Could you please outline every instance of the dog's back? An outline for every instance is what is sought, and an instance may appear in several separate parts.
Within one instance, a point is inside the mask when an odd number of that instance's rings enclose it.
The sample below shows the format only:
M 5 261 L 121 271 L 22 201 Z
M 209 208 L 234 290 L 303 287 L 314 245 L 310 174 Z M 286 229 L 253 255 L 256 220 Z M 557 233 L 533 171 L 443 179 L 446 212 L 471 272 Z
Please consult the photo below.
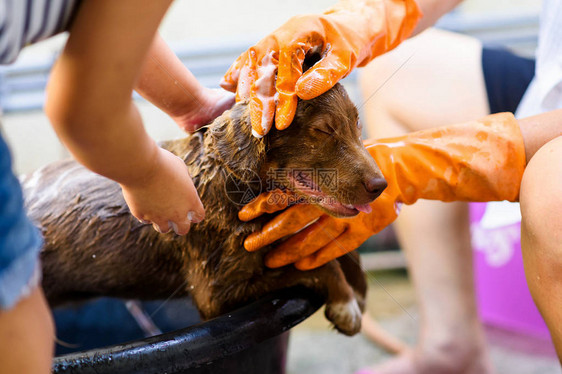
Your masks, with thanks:
M 185 161 L 206 210 L 206 220 L 193 226 L 189 234 L 183 237 L 172 234 L 158 234 L 151 226 L 138 222 L 130 213 L 117 183 L 92 173 L 73 161 L 61 161 L 42 168 L 22 181 L 29 215 L 42 231 L 45 241 L 41 256 L 44 276 L 42 285 L 51 306 L 97 296 L 149 299 L 190 294 L 204 318 L 210 318 L 230 310 L 276 289 L 301 284 L 316 290 L 326 296 L 329 304 L 326 313 L 340 331 L 350 334 L 358 331 L 364 292 L 364 279 L 357 261 L 347 265 L 350 277 L 357 280 L 348 282 L 337 261 L 314 271 L 301 272 L 289 267 L 275 270 L 264 268 L 263 257 L 268 249 L 248 254 L 243 248 L 244 237 L 262 227 L 266 217 L 250 223 L 242 223 L 236 217 L 241 206 L 226 198 L 225 187 L 232 178 L 239 180 L 262 174 L 267 141 L 251 138 L 248 105 L 240 102 L 231 110 L 226 112 L 211 125 L 186 138 L 160 144 Z
M 72 160 L 64 160 L 44 167 L 22 181 L 28 213 L 44 235 L 44 243 L 41 255 L 43 269 L 43 286 L 48 300 L 51 305 L 104 295 L 135 298 L 139 289 L 156 298 L 169 296 L 168 290 L 178 287 L 183 281 L 180 276 L 182 252 L 174 250 L 175 242 L 164 244 L 151 227 L 144 227 L 132 217 L 123 198 L 118 184 L 91 172 Z M 173 259 L 166 264 L 167 269 L 157 267 L 162 256 Z
M 162 146 L 185 160 L 206 210 L 206 219 L 201 223 L 193 225 L 189 235 L 182 237 L 172 234 L 158 234 L 151 226 L 138 222 L 130 213 L 117 183 L 91 172 L 73 160 L 55 162 L 22 179 L 27 209 L 31 218 L 42 232 L 45 241 L 41 254 L 44 271 L 43 284 L 50 305 L 99 296 L 110 296 L 147 299 L 168 297 L 173 293 L 178 296 L 195 293 L 200 289 L 209 294 L 209 287 L 218 290 L 233 289 L 232 284 L 245 282 L 263 271 L 263 253 L 250 254 L 243 250 L 243 239 L 250 233 L 260 227 L 259 223 L 244 224 L 237 219 L 238 206 L 224 197 L 226 180 L 233 177 L 232 170 L 224 167 L 216 148 L 232 142 L 229 136 L 247 136 L 236 132 L 242 124 L 236 123 L 246 119 L 246 104 L 240 104 L 219 118 L 212 126 L 184 139 L 163 142 Z M 220 132 L 221 144 L 216 144 L 217 132 Z M 238 295 L 231 298 L 242 298 Z

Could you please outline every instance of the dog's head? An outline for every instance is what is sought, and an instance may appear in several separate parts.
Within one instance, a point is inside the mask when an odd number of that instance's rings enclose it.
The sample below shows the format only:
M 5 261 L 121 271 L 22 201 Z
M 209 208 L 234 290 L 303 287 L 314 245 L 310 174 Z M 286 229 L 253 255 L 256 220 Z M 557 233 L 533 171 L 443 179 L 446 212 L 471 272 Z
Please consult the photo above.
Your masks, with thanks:
M 274 129 L 262 139 L 257 139 L 250 135 L 249 113 L 244 106 L 238 105 L 231 110 L 229 123 L 220 127 L 214 126 L 212 130 L 215 138 L 216 148 L 229 171 L 241 179 L 247 178 L 252 175 L 258 175 L 262 182 L 263 190 L 275 188 L 288 189 L 295 193 L 301 201 L 314 203 L 331 215 L 343 217 L 355 215 L 364 210 L 386 187 L 386 182 L 375 162 L 363 145 L 361 138 L 361 127 L 357 110 L 341 85 L 337 84 L 330 90 L 317 98 L 307 101 L 299 100 L 295 117 L 290 127 L 281 131 Z
M 314 99 L 299 102 L 295 117 L 290 127 L 282 131 L 273 130 L 268 137 L 268 152 L 264 166 L 269 172 L 269 177 L 273 177 L 286 187 L 310 202 L 314 203 L 332 215 L 341 216 L 352 216 L 365 209 L 367 205 L 380 195 L 386 186 L 386 182 L 376 164 L 363 145 L 361 138 L 361 127 L 357 110 L 341 85 L 337 84 L 334 88 Z

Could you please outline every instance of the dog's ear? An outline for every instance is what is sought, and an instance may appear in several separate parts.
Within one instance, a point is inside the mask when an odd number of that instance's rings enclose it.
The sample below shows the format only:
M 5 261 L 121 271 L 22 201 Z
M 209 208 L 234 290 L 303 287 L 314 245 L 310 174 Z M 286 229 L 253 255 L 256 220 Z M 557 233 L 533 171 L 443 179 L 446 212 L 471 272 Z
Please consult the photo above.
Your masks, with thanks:
M 266 138 L 258 139 L 251 134 L 251 129 L 250 112 L 248 102 L 239 102 L 232 109 L 222 114 L 211 126 L 211 131 L 212 143 L 214 150 L 219 156 L 223 164 L 231 174 L 242 180 L 253 178 L 260 169 L 265 160 L 266 150 Z

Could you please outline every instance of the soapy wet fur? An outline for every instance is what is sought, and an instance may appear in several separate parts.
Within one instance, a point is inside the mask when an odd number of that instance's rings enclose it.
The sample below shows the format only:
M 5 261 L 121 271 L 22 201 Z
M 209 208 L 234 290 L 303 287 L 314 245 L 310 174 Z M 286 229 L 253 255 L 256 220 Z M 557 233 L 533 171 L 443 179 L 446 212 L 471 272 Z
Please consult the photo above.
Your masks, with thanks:
M 101 296 L 148 300 L 190 295 L 204 320 L 230 311 L 275 290 L 296 285 L 305 285 L 326 298 L 326 315 L 340 332 L 351 335 L 359 331 L 366 290 L 366 285 L 357 254 L 353 253 L 314 270 L 302 272 L 289 265 L 278 270 L 264 267 L 264 257 L 268 248 L 252 253 L 245 252 L 243 245 L 244 238 L 262 227 L 272 216 L 268 215 L 247 223 L 239 222 L 237 215 L 242 206 L 233 202 L 236 197 L 227 193 L 229 184 L 259 179 L 261 184 L 251 183 L 245 185 L 256 195 L 266 186 L 272 168 L 320 168 L 337 170 L 338 190 L 319 184 L 315 187 L 349 206 L 368 203 L 381 192 L 366 191 L 365 180 L 382 177 L 380 172 L 361 144 L 357 111 L 340 85 L 314 100 L 300 102 L 292 125 L 282 132 L 274 129 L 263 139 L 252 138 L 248 103 L 239 103 L 219 117 L 209 126 L 186 138 L 164 142 L 160 145 L 185 161 L 206 210 L 206 219 L 198 224 L 193 224 L 188 235 L 181 237 L 173 233 L 159 234 L 149 225 L 140 223 L 130 213 L 117 183 L 95 174 L 71 160 L 51 163 L 22 180 L 29 215 L 41 230 L 45 240 L 41 255 L 43 270 L 43 287 L 51 307 Z M 337 215 L 354 215 L 328 206 L 327 211 Z M 280 177 L 278 184 L 291 189 L 290 181 Z

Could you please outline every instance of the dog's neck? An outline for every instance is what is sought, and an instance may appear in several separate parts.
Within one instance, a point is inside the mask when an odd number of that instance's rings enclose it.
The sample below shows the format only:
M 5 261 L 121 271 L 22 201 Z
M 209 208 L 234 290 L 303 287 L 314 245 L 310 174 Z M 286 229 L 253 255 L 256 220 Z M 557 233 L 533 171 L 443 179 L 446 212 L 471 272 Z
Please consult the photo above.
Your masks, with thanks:
M 182 158 L 188 167 L 205 157 L 213 159 L 231 174 L 243 179 L 249 171 L 255 174 L 260 170 L 265 159 L 266 149 L 266 138 L 258 139 L 251 135 L 251 127 L 249 106 L 247 102 L 240 102 L 217 118 L 210 124 L 202 128 L 189 137 L 159 143 L 162 147 Z
M 237 184 L 241 182 L 247 189 L 249 181 L 254 181 L 259 178 L 262 167 L 265 163 L 265 159 L 267 147 L 267 137 L 260 139 L 254 137 L 251 133 L 250 111 L 247 102 L 242 102 L 235 105 L 232 109 L 225 112 L 211 123 L 188 137 L 161 143 L 161 146 L 183 159 L 188 168 L 194 183 L 202 199 L 210 189 L 220 189 L 220 193 L 224 194 L 227 183 Z M 218 190 L 209 195 L 216 196 L 219 192 Z M 259 193 L 259 189 L 251 192 Z
M 212 123 L 207 131 L 205 142 L 205 151 L 216 154 L 219 158 L 222 164 L 228 171 L 231 174 L 242 180 L 246 180 L 259 172 L 265 160 L 266 148 L 266 138 L 259 139 L 251 135 L 251 126 L 249 106 L 247 102 L 237 103 L 231 110 L 225 112 Z

